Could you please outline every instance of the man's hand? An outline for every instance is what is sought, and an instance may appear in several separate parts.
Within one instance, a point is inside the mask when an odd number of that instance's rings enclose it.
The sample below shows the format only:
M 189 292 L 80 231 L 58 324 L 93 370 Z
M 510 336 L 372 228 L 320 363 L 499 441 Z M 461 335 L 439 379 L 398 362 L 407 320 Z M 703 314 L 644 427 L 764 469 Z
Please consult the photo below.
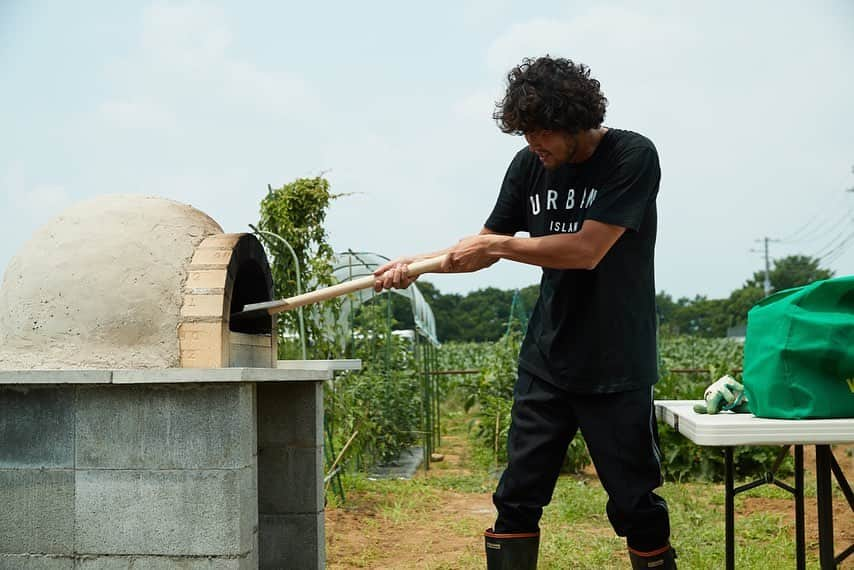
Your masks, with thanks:
M 389 289 L 393 288 L 402 289 L 406 288 L 417 280 L 417 276 L 410 278 L 408 275 L 408 265 L 419 259 L 415 257 L 400 257 L 377 268 L 373 273 L 376 279 L 374 285 L 374 291 L 379 292 L 385 289 Z
M 408 277 L 408 265 L 416 261 L 443 254 L 447 254 L 440 271 L 444 273 L 456 273 L 473 272 L 490 266 L 501 258 L 488 252 L 488 248 L 510 236 L 488 233 L 482 233 L 477 235 L 464 238 L 452 247 L 427 255 L 400 257 L 381 266 L 374 271 L 375 280 L 374 289 L 377 292 L 387 289 L 395 288 L 402 289 L 407 287 L 417 280 L 417 277 Z
M 705 404 L 698 404 L 694 405 L 694 411 L 700 413 L 715 414 L 723 410 L 738 412 L 749 412 L 746 397 L 744 394 L 744 386 L 729 376 L 725 375 L 716 381 L 707 388 L 704 393 Z
M 490 266 L 501 258 L 489 252 L 490 247 L 509 238 L 503 235 L 484 233 L 476 235 L 464 238 L 448 250 L 447 257 L 442 267 L 442 271 L 448 273 L 458 273 L 473 272 Z

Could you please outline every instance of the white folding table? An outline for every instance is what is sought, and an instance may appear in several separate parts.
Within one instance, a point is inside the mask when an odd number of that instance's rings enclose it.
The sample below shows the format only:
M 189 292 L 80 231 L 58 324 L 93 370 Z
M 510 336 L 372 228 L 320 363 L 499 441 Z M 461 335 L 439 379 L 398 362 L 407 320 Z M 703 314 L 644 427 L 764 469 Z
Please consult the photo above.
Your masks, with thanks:
M 726 569 L 734 569 L 734 495 L 764 484 L 773 484 L 790 492 L 795 496 L 796 542 L 797 569 L 805 568 L 804 504 L 803 489 L 803 445 L 815 445 L 820 563 L 822 570 L 834 568 L 854 551 L 854 544 L 845 549 L 839 556 L 835 556 L 833 541 L 833 519 L 831 481 L 832 472 L 854 512 L 854 496 L 842 470 L 833 455 L 830 444 L 854 442 L 854 419 L 786 420 L 758 418 L 752 415 L 723 412 L 715 415 L 699 414 L 693 411 L 693 406 L 701 400 L 657 400 L 655 404 L 657 417 L 697 445 L 725 447 Z M 773 468 L 759 479 L 738 487 L 734 487 L 733 446 L 776 445 L 784 446 Z M 776 479 L 775 475 L 790 446 L 794 446 L 795 460 L 794 487 Z

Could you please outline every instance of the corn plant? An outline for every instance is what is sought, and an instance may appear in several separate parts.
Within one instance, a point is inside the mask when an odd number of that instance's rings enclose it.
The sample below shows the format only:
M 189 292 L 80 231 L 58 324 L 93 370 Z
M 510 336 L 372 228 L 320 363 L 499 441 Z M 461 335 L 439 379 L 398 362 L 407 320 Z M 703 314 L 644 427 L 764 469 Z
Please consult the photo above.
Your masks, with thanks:
M 660 366 L 660 379 L 655 388 L 655 398 L 701 400 L 706 387 L 722 375 L 729 374 L 740 380 L 743 355 L 743 345 L 728 339 L 711 339 L 692 336 L 663 337 L 659 346 Z M 663 469 L 666 478 L 673 480 L 700 480 L 721 481 L 724 476 L 724 448 L 697 446 L 667 426 L 659 424 Z M 737 476 L 748 476 L 769 470 L 777 456 L 778 447 L 737 447 L 734 451 L 734 463 Z M 780 474 L 792 472 L 790 459 L 781 466 Z
M 477 369 L 481 373 L 456 377 L 448 388 L 450 396 L 462 399 L 464 410 L 473 414 L 470 424 L 470 432 L 476 444 L 482 451 L 481 456 L 487 457 L 497 465 L 507 462 L 506 446 L 514 388 L 517 378 L 517 366 L 521 335 L 519 331 L 512 330 L 496 342 L 474 343 L 448 343 L 439 352 L 439 366 L 454 370 L 465 369 Z M 583 438 L 579 432 L 570 444 L 563 465 L 563 471 L 578 472 L 591 462 Z

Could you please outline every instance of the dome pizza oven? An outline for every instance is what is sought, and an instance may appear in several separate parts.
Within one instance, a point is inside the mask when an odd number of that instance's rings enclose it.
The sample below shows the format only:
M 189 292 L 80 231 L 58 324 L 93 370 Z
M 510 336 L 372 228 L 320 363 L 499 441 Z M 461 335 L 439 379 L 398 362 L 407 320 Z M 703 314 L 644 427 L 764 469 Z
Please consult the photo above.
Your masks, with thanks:
M 133 196 L 104 196 L 73 206 L 38 231 L 7 267 L 0 296 L 0 369 L 106 368 L 165 368 L 274 367 L 276 363 L 275 318 L 264 315 L 231 323 L 229 316 L 247 304 L 272 300 L 272 277 L 264 250 L 252 234 L 225 234 L 215 221 L 190 206 L 160 198 Z
M 214 220 L 191 206 L 160 198 L 115 195 L 98 197 L 71 207 L 38 230 L 6 267 L 0 292 L 0 505 L 14 505 L 0 516 L 0 567 L 30 568 L 43 565 L 45 558 L 68 568 L 84 559 L 96 567 L 127 568 L 197 567 L 322 569 L 325 565 L 324 516 L 323 383 L 331 378 L 334 361 L 276 361 L 276 319 L 268 314 L 231 320 L 247 304 L 271 301 L 273 288 L 270 269 L 262 246 L 252 234 L 226 234 Z

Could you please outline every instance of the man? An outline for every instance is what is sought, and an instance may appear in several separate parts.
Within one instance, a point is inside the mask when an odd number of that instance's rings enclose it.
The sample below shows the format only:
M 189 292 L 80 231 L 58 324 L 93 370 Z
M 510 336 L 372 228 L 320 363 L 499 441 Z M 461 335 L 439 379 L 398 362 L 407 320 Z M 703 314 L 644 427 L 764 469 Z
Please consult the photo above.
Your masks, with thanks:
M 541 509 L 549 503 L 568 444 L 580 428 L 601 481 L 608 494 L 607 514 L 617 534 L 626 537 L 633 568 L 675 568 L 675 553 L 669 544 L 669 520 L 666 502 L 653 492 L 662 482 L 651 388 L 657 379 L 655 291 L 653 262 L 656 233 L 656 199 L 661 174 L 654 144 L 638 133 L 602 127 L 607 101 L 587 67 L 565 59 L 544 57 L 526 60 L 510 71 L 505 95 L 494 115 L 503 132 L 523 135 L 529 145 L 512 159 L 495 205 L 481 232 L 439 253 L 447 254 L 442 270 L 449 273 L 477 271 L 502 258 L 543 267 L 540 291 L 521 350 L 508 439 L 508 465 L 492 498 L 499 514 L 495 523 L 485 534 L 488 570 L 536 568 Z M 409 286 L 406 265 L 427 255 L 398 259 L 377 269 L 375 289 Z M 515 237 L 516 232 L 528 232 L 531 237 Z

